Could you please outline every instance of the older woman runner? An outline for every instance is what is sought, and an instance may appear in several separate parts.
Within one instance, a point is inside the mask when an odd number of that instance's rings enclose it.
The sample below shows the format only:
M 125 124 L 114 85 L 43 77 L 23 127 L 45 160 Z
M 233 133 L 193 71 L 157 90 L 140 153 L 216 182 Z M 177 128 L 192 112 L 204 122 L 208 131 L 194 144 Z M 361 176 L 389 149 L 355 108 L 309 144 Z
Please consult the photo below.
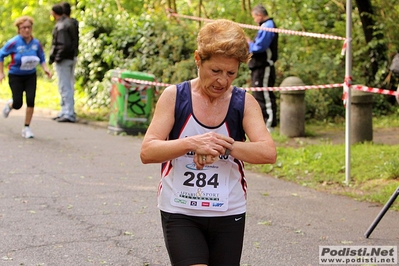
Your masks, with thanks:
M 23 93 L 26 92 L 26 102 L 27 106 L 24 127 L 22 131 L 22 137 L 27 138 L 33 138 L 34 136 L 30 128 L 30 124 L 33 116 L 35 100 L 37 81 L 36 68 L 39 63 L 49 78 L 53 77 L 47 66 L 45 60 L 45 55 L 42 46 L 39 41 L 32 36 L 32 30 L 34 22 L 32 18 L 27 16 L 19 17 L 14 23 L 18 30 L 18 35 L 7 41 L 3 48 L 0 51 L 0 82 L 5 78 L 4 69 L 4 57 L 11 55 L 12 60 L 9 66 L 8 78 L 10 87 L 12 92 L 12 99 L 8 100 L 3 110 L 3 116 L 7 118 L 12 109 L 21 109 L 23 102 Z
M 200 31 L 197 38 L 197 49 L 194 56 L 198 71 L 197 78 L 166 88 L 158 101 L 153 118 L 144 138 L 140 155 L 143 163 L 162 163 L 158 200 L 166 246 L 172 265 L 182 266 L 193 265 L 239 265 L 242 251 L 245 221 L 247 184 L 244 171 L 244 161 L 253 164 L 273 164 L 276 159 L 276 147 L 264 124 L 262 113 L 256 100 L 242 89 L 230 85 L 237 76 L 240 63 L 247 63 L 250 58 L 245 34 L 238 24 L 227 20 L 217 20 L 205 25 Z

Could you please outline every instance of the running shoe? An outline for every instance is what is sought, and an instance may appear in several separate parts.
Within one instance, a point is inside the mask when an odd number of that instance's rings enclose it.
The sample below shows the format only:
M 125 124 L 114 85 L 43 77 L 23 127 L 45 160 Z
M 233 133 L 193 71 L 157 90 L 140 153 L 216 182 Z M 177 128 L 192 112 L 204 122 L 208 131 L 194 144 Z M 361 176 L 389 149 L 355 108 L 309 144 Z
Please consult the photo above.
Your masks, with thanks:
M 34 136 L 34 135 L 30 129 L 30 127 L 25 127 L 22 131 L 22 137 L 29 139 L 27 138 L 33 138 Z
M 13 101 L 11 98 L 10 100 L 8 100 L 4 108 L 3 109 L 3 117 L 6 118 L 8 117 L 9 113 L 10 113 L 12 108 L 9 106 L 12 105 Z

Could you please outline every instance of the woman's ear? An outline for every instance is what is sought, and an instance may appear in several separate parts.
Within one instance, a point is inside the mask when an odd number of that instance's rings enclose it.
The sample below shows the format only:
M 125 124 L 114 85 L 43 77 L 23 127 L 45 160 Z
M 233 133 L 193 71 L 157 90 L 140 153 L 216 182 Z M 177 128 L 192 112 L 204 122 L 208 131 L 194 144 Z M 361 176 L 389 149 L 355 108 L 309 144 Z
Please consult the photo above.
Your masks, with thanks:
M 198 50 L 195 50 L 194 55 L 195 61 L 197 68 L 199 68 L 201 61 L 201 59 L 199 55 Z

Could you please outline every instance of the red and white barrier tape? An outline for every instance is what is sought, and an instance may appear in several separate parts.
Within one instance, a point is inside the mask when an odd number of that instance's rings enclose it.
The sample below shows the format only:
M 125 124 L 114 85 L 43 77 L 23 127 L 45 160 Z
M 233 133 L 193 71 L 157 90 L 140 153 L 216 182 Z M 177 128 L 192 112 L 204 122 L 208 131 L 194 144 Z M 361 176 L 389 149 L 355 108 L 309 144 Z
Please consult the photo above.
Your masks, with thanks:
M 346 105 L 346 104 L 348 96 L 348 91 L 350 87 L 351 89 L 352 81 L 352 77 L 345 77 L 345 79 L 343 85 L 343 91 L 342 100 L 345 107 Z
M 295 90 L 303 90 L 314 89 L 327 88 L 331 88 L 342 87 L 342 84 L 328 84 L 324 85 L 313 85 L 297 86 L 277 87 L 256 87 L 242 88 L 248 91 L 267 91 L 265 90 L 272 91 Z M 173 85 L 173 84 L 162 83 L 156 82 L 147 81 L 134 79 L 133 79 L 128 78 L 124 79 L 131 83 L 142 84 L 159 87 L 167 87 Z
M 139 80 L 137 79 L 126 78 L 125 80 L 127 80 L 129 82 L 133 83 L 144 84 L 153 86 L 158 87 L 167 87 L 173 85 L 171 84 L 163 83 L 152 81 Z
M 277 91 L 296 90 L 307 90 L 312 89 L 329 88 L 333 88 L 342 87 L 342 84 L 328 84 L 324 85 L 311 85 L 297 86 L 277 87 L 256 87 L 242 88 L 248 91 L 266 91 L 264 90 L 273 91 Z
M 152 85 L 143 83 L 143 80 L 134 80 L 127 78 L 124 79 L 120 78 L 113 77 L 111 80 L 113 83 L 117 83 L 121 84 L 126 88 L 131 90 L 138 91 L 147 90 L 149 86 L 147 85 Z M 138 81 L 140 82 L 135 82 Z
M 372 93 L 376 93 L 381 94 L 394 96 L 399 92 L 395 91 L 378 88 L 373 88 L 361 85 L 352 85 L 352 88 L 358 90 Z
M 345 40 L 347 39 L 343 37 L 317 33 L 305 32 L 290 30 L 275 28 L 267 28 L 251 25 L 238 23 L 241 27 L 251 29 L 268 31 L 278 33 L 293 35 L 305 36 L 309 37 L 320 38 L 338 40 Z M 192 16 L 184 15 L 182 15 L 172 12 L 171 11 L 170 15 L 177 17 L 185 18 L 193 20 L 209 22 L 214 21 L 214 19 L 209 19 Z
M 304 32 L 291 30 L 275 28 L 268 28 L 257 26 L 252 25 L 242 24 L 239 23 L 240 26 L 244 28 L 259 30 L 270 31 L 270 32 L 286 34 L 291 35 L 305 36 L 308 37 L 319 38 L 337 40 L 345 40 L 347 39 L 343 37 L 330 35 L 317 33 L 308 32 Z
M 254 87 L 242 88 L 248 91 L 275 91 L 298 90 L 320 89 L 344 87 L 345 83 L 335 83 L 337 84 L 314 85 L 295 86 L 279 87 Z M 148 81 L 128 78 L 124 78 L 126 84 L 121 81 L 123 79 L 115 79 L 115 81 L 119 82 L 128 86 L 134 86 L 134 84 L 145 85 L 149 85 L 144 87 L 140 86 L 139 90 L 145 89 L 149 86 L 160 87 L 168 87 L 174 84 L 163 83 L 152 81 Z M 387 95 L 396 95 L 396 91 L 387 90 L 379 88 L 373 88 L 361 85 L 352 85 L 351 88 L 354 89 L 372 93 L 375 93 Z M 348 82 L 346 85 L 349 86 L 351 85 Z
M 271 91 L 294 90 L 306 90 L 311 89 L 330 88 L 343 87 L 344 89 L 342 98 L 345 104 L 347 96 L 347 90 L 350 88 L 362 91 L 381 94 L 388 95 L 394 95 L 399 94 L 399 92 L 377 88 L 373 88 L 361 85 L 352 85 L 352 78 L 348 76 L 345 80 L 343 84 L 337 84 L 315 85 L 303 86 L 281 87 L 256 87 L 244 88 L 245 90 L 250 91 L 263 91 L 267 90 Z M 347 44 L 349 40 L 343 37 L 317 33 L 305 32 L 274 28 L 267 28 L 251 25 L 238 23 L 241 27 L 250 29 L 263 30 L 278 33 L 311 37 L 338 40 L 345 40 L 342 49 L 342 55 L 344 55 L 347 47 Z M 192 16 L 178 14 L 173 11 L 169 10 L 170 15 L 177 17 L 185 18 L 193 20 L 209 22 L 214 21 L 213 19 L 209 19 Z M 150 85 L 161 86 L 169 86 L 172 84 L 156 83 L 152 84 L 146 83 Z

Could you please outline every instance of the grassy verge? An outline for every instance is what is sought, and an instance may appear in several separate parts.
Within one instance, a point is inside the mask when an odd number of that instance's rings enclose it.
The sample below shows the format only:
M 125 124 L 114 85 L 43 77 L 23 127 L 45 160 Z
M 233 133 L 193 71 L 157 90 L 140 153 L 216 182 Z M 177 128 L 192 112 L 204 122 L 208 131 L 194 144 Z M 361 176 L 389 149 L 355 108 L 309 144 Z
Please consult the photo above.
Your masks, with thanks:
M 385 145 L 369 143 L 356 144 L 351 146 L 351 174 L 349 186 L 345 184 L 345 144 L 332 144 L 327 141 L 317 144 L 311 144 L 299 141 L 295 146 L 287 145 L 287 138 L 276 133 L 272 133 L 277 146 L 278 156 L 277 162 L 273 165 L 249 165 L 248 169 L 268 174 L 277 178 L 289 181 L 321 191 L 349 196 L 354 199 L 385 204 L 399 185 L 399 145 Z M 330 124 L 315 123 L 306 124 L 307 136 L 317 137 L 317 132 L 334 131 L 344 131 L 345 127 L 344 123 Z M 373 121 L 374 128 L 399 127 L 399 117 L 398 113 L 388 117 L 379 117 Z M 392 205 L 392 209 L 399 210 L 399 199 Z
M 399 185 L 399 145 L 388 146 L 369 144 L 352 145 L 351 150 L 351 177 L 349 185 L 344 184 L 345 178 L 345 145 L 339 145 L 326 144 L 318 145 L 308 145 L 298 148 L 278 146 L 278 159 L 275 165 L 250 165 L 250 169 L 271 175 L 277 178 L 293 182 L 315 189 L 332 193 L 346 195 L 358 200 L 363 200 L 385 204 L 395 190 Z M 399 202 L 395 202 L 393 208 L 399 211 Z
M 270 175 L 274 177 L 326 192 L 344 195 L 360 200 L 385 204 L 399 185 L 399 145 L 380 145 L 369 143 L 359 144 L 351 146 L 351 180 L 348 186 L 344 184 L 345 176 L 345 145 L 334 145 L 326 141 L 321 144 L 314 145 L 300 142 L 294 147 L 287 145 L 287 138 L 276 133 L 272 134 L 278 148 L 278 161 L 273 165 L 246 165 L 249 169 Z M 39 78 L 36 102 L 37 107 L 59 110 L 59 94 L 55 81 L 50 82 Z M 108 110 L 92 110 L 85 108 L 85 95 L 75 95 L 76 101 L 76 110 L 79 117 L 95 120 L 108 120 Z M 310 137 L 317 137 L 317 132 L 338 130 L 343 131 L 345 127 L 345 121 L 337 121 L 336 123 L 314 122 L 306 124 L 306 135 Z M 373 128 L 380 128 L 399 127 L 399 111 L 390 117 L 378 117 L 373 120 Z M 10 99 L 11 95 L 7 81 L 0 84 L 0 99 Z M 391 209 L 399 210 L 399 199 L 393 205 Z

